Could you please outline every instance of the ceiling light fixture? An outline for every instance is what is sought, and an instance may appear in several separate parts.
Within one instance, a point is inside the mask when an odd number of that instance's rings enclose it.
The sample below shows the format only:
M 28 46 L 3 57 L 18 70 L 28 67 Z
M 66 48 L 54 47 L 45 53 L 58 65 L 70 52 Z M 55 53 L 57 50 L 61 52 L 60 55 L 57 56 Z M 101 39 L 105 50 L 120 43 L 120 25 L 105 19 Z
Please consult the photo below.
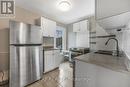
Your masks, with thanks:
M 71 3 L 67 1 L 62 1 L 58 4 L 58 8 L 62 11 L 66 11 L 70 10 L 71 6 Z

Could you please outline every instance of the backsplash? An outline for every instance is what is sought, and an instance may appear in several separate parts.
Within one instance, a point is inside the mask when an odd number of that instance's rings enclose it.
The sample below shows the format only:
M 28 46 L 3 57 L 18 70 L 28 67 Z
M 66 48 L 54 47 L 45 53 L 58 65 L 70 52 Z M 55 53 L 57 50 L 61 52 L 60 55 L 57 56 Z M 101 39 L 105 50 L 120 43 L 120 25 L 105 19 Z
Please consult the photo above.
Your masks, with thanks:
M 119 43 L 119 46 L 120 50 L 124 51 L 124 52 L 128 58 L 128 59 L 125 60 L 125 63 L 129 71 L 130 69 L 130 23 L 128 23 L 127 27 L 123 28 L 122 29 L 121 31 L 117 31 L 117 29 L 112 29 L 108 30 L 110 29 L 106 30 L 101 27 L 102 26 L 97 25 L 96 34 L 97 35 L 104 35 L 115 34 L 117 39 L 118 39 Z M 97 38 L 97 42 L 96 47 L 97 50 L 115 50 L 116 48 L 115 49 L 116 45 L 115 47 L 115 42 L 116 41 L 112 42 L 113 40 L 106 46 L 105 47 L 105 42 L 106 42 L 108 38 Z
M 54 37 L 43 37 L 43 46 L 49 47 L 47 46 L 53 46 L 54 48 Z
M 118 40 L 119 44 L 119 49 L 122 50 L 122 47 L 123 43 L 122 38 L 123 32 L 121 31 L 117 31 L 117 29 L 108 29 L 106 30 L 102 28 L 102 27 L 97 24 L 96 26 L 97 26 L 96 32 L 96 36 L 98 37 L 98 36 L 102 37 L 100 36 L 107 36 L 109 37 L 101 38 L 97 38 L 97 43 L 96 46 L 98 51 L 99 50 L 116 50 L 116 42 L 113 40 L 112 40 L 107 44 L 109 45 L 105 45 L 106 42 L 110 37 L 111 39 L 110 35 L 114 37 Z
M 130 29 L 126 30 L 125 29 L 122 35 L 122 39 L 123 45 L 122 43 L 122 48 L 125 53 L 129 58 L 130 60 Z
M 123 31 L 122 35 L 122 39 L 123 45 L 122 43 L 122 48 L 128 58 L 128 59 L 125 60 L 125 64 L 126 64 L 128 70 L 130 71 L 130 22 L 129 22 L 125 30 Z
M 115 47 L 115 41 L 114 40 L 110 41 L 108 45 L 106 46 L 105 44 L 109 37 L 104 38 L 96 38 L 97 44 L 96 45 L 96 49 L 99 50 L 115 50 L 116 48 L 115 49 L 116 45 Z M 100 36 L 107 36 L 111 34 L 107 33 L 107 31 L 100 26 L 101 25 L 96 24 L 96 35 L 97 37 Z

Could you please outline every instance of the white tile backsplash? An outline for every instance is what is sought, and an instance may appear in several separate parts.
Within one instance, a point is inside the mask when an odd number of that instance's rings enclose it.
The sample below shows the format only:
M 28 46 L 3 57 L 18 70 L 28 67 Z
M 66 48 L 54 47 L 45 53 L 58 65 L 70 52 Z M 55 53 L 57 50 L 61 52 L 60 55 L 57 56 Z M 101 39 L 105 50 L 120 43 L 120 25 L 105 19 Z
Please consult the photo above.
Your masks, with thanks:
M 126 30 L 124 30 L 122 37 L 122 48 L 125 53 L 128 57 L 130 60 L 130 29 Z
M 109 45 L 105 45 L 105 44 L 108 39 L 109 38 L 97 38 L 97 42 L 96 46 L 97 50 L 116 50 L 116 42 L 113 40 L 112 40 L 107 44 Z M 96 36 L 103 36 L 110 35 L 107 31 L 98 24 L 96 24 Z
M 106 30 L 104 29 L 99 25 L 97 23 L 96 29 L 97 27 L 96 32 L 98 37 L 98 35 L 103 36 L 101 35 L 115 34 L 117 39 L 118 39 L 119 43 L 119 46 L 120 50 L 124 51 L 124 52 L 128 58 L 128 59 L 125 60 L 125 64 L 126 64 L 128 70 L 130 71 L 130 21 L 125 29 L 124 27 L 122 30 L 123 31 L 117 32 L 117 30 L 116 29 L 104 31 Z M 115 41 L 112 40 L 112 42 L 111 40 L 107 46 L 105 46 L 105 42 L 106 42 L 108 38 L 97 38 L 97 45 L 96 46 L 97 50 L 115 50 L 116 48 L 115 49 L 116 45 L 115 47 Z

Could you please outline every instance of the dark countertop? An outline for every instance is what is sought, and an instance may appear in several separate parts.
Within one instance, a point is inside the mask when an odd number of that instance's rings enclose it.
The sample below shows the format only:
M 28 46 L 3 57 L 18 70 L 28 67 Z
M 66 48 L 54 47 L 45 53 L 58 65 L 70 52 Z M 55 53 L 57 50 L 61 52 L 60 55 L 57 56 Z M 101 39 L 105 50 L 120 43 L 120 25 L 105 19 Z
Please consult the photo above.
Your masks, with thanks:
M 93 64 L 106 68 L 119 72 L 122 72 L 130 74 L 130 73 L 127 68 L 125 64 L 125 61 L 126 57 L 124 56 L 120 57 L 109 55 L 99 54 L 93 53 L 90 53 L 82 55 L 74 58 L 76 59 L 74 60 L 78 60 L 84 62 Z
M 43 51 L 48 51 L 55 50 L 59 50 L 61 49 L 51 48 L 43 48 Z

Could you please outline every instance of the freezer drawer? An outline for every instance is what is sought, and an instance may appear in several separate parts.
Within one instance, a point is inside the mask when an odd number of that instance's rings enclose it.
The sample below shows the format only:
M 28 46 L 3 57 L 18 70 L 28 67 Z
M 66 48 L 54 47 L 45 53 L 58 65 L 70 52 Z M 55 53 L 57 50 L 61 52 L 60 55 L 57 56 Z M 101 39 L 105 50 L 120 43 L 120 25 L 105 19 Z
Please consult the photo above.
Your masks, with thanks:
M 23 87 L 33 82 L 35 82 L 35 81 L 40 79 L 42 75 L 43 69 L 43 65 L 42 52 L 43 54 L 41 47 L 42 46 L 25 46 L 27 47 L 23 46 L 10 46 L 10 86 L 8 87 Z
M 42 28 L 41 30 L 40 26 L 37 26 L 29 24 L 21 23 L 23 22 L 10 21 L 10 44 L 41 44 L 42 42 Z

